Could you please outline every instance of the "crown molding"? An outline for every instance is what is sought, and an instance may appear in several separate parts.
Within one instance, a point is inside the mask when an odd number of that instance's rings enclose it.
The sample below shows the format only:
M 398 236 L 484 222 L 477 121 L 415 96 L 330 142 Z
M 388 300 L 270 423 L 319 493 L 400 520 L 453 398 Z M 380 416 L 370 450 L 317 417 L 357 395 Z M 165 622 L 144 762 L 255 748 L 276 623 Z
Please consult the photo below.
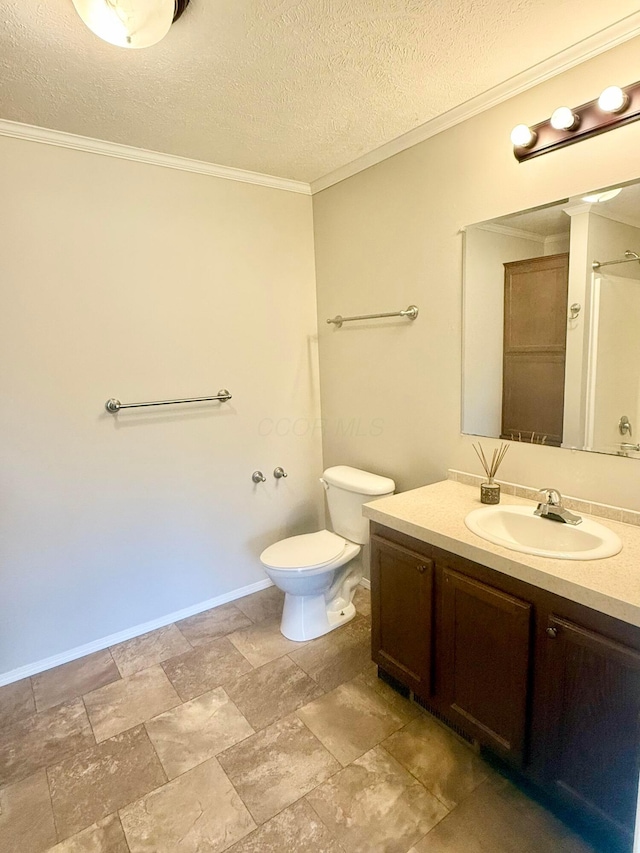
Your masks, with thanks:
M 564 213 L 571 217 L 589 212 L 594 208 L 594 203 L 590 202 L 575 201 L 564 207 L 562 209 Z
M 10 137 L 75 150 L 199 174 L 291 192 L 307 195 L 312 194 L 308 183 L 215 164 L 183 157 L 139 148 L 7 120 L 0 119 L 0 136 Z
M 549 242 L 556 242 L 561 240 L 570 238 L 570 231 L 563 232 L 559 232 L 545 236 L 544 241 L 545 244 Z
M 434 118 L 347 164 L 311 182 L 311 193 L 315 194 L 473 117 L 633 38 L 640 35 L 640 12 L 636 12 L 610 26 L 520 73 L 460 105 Z
M 537 233 L 526 230 L 503 225 L 498 223 L 487 222 L 475 226 L 476 229 L 515 238 L 528 240 L 540 244 L 545 242 L 545 236 Z
M 561 52 L 454 108 L 434 118 L 310 183 L 214 164 L 185 157 L 163 153 L 7 120 L 0 119 L 0 135 L 143 163 L 307 195 L 315 194 L 475 116 L 635 37 L 640 35 L 640 12 L 636 12 Z

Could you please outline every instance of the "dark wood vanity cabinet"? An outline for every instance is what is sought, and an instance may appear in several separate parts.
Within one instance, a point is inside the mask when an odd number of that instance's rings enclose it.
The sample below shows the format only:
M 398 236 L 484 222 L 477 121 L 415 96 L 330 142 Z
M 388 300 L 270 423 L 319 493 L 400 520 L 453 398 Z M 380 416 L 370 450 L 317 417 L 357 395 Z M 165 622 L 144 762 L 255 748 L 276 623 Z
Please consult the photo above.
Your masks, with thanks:
M 637 799 L 640 758 L 640 629 L 481 565 L 373 523 L 371 540 L 372 656 L 381 669 L 409 687 L 426 706 L 510 764 L 517 771 L 613 844 L 610 849 L 631 851 Z
M 635 817 L 638 788 L 638 768 L 640 733 L 640 655 L 639 651 L 551 613 L 545 629 L 546 640 L 538 674 L 541 706 L 538 717 L 542 718 L 539 735 L 532 745 L 540 768 L 539 776 L 558 799 L 573 809 L 586 812 L 597 821 L 602 814 L 623 837 L 632 831 Z
M 432 638 L 433 561 L 399 545 L 374 537 L 372 552 L 373 571 L 377 579 L 377 603 L 376 618 L 372 622 L 372 642 L 377 651 L 376 660 L 381 667 L 419 695 L 426 697 L 430 695 Z
M 441 602 L 438 639 L 439 700 L 451 720 L 518 766 L 522 765 L 524 755 L 526 714 L 531 646 L 531 604 L 450 569 L 446 565 L 442 567 L 440 588 Z

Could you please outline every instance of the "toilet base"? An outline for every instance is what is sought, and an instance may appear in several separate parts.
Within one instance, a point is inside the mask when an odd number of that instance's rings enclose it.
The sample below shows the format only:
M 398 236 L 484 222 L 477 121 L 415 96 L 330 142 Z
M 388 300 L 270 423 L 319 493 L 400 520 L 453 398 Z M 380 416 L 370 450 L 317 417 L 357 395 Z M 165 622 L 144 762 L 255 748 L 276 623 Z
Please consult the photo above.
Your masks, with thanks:
M 321 636 L 345 624 L 353 619 L 356 613 L 355 607 L 352 603 L 339 610 L 327 610 L 325 594 L 299 596 L 286 593 L 285 598 L 281 626 L 281 633 L 287 638 L 293 641 L 307 641 Z

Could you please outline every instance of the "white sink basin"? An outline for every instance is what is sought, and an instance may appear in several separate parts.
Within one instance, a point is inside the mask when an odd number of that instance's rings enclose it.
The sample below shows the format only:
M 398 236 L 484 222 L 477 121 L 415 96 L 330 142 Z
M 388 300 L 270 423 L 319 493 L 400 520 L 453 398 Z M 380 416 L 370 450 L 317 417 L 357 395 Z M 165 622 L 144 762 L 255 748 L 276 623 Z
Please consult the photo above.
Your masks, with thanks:
M 558 559 L 577 560 L 589 560 L 605 558 L 617 554 L 622 548 L 622 543 L 617 534 L 601 524 L 585 518 L 576 526 L 545 519 L 534 515 L 532 507 L 509 505 L 481 508 L 472 511 L 465 517 L 465 525 L 475 534 L 493 543 L 519 552 Z

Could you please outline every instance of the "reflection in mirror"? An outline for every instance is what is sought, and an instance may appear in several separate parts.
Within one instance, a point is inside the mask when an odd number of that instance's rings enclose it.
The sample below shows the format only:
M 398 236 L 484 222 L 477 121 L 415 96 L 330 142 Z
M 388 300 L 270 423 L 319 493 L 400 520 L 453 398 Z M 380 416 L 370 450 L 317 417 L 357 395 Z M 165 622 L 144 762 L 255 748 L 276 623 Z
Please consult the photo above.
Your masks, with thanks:
M 469 434 L 573 448 L 640 458 L 640 181 L 613 190 L 594 192 L 465 228 L 463 324 L 462 431 Z

